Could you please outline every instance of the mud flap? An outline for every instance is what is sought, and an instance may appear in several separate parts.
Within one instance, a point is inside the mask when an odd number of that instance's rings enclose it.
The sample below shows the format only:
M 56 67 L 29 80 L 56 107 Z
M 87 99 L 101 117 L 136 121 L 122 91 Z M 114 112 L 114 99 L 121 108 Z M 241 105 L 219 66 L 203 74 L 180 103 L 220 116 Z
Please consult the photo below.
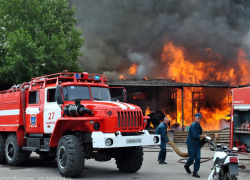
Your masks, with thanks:
M 229 167 L 228 165 L 230 176 L 233 175 L 239 175 L 238 166 L 238 164 L 229 164 Z

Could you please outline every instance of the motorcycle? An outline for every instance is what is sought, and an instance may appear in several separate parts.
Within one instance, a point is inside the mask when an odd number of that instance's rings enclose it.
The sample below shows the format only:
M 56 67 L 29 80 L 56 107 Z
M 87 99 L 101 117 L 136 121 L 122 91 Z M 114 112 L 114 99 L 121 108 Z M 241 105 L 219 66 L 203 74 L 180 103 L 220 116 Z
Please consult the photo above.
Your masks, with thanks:
M 228 146 L 223 146 L 222 148 L 220 144 L 216 144 L 213 142 L 211 137 L 207 136 L 205 139 L 205 141 L 213 146 L 214 147 L 209 150 L 216 151 L 213 158 L 213 167 L 211 172 L 208 178 L 208 180 L 237 180 L 237 176 L 239 175 L 239 171 L 238 168 L 242 166 L 239 166 L 239 160 L 238 155 L 233 152 L 238 151 L 238 149 L 237 147 L 233 147 L 231 150 L 226 147 Z

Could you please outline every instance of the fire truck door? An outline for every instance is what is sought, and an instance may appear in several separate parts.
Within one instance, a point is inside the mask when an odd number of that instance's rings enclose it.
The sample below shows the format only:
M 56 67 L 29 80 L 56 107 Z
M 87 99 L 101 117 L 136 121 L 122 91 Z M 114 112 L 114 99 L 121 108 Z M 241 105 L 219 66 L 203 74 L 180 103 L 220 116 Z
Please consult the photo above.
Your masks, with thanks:
M 45 91 L 44 116 L 44 133 L 50 134 L 53 133 L 53 132 L 57 119 L 61 117 L 61 110 L 55 99 L 55 88 L 46 88 Z
M 41 102 L 40 101 L 39 97 L 40 91 L 38 90 L 34 91 L 29 91 L 28 100 L 28 104 L 26 110 L 26 132 L 29 133 L 40 133 L 40 131 L 42 111 L 40 107 Z

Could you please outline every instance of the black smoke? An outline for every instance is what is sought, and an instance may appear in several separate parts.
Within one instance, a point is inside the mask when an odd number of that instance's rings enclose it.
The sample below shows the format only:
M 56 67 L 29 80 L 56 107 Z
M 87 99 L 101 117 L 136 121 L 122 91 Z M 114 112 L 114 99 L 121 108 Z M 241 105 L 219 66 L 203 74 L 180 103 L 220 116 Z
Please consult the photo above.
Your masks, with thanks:
M 75 14 L 78 21 L 77 26 L 83 30 L 83 35 L 85 42 L 81 50 L 84 56 L 79 58 L 79 62 L 84 71 L 92 73 L 102 73 L 113 76 L 128 70 L 132 63 L 137 63 L 139 67 L 137 77 L 140 78 L 145 76 L 153 78 L 160 71 L 167 71 L 166 63 L 162 64 L 161 57 L 162 49 L 166 42 L 172 41 L 175 46 L 182 46 L 185 50 L 185 57 L 195 62 L 197 60 L 206 62 L 211 61 L 218 61 L 218 68 L 226 68 L 236 61 L 238 49 L 244 49 L 248 53 L 250 42 L 249 24 L 250 16 L 249 10 L 250 6 L 250 1 L 246 0 L 123 0 L 69 0 L 70 5 L 75 4 L 77 9 Z M 207 48 L 211 48 L 214 54 L 220 54 L 222 58 L 210 57 L 206 50 Z

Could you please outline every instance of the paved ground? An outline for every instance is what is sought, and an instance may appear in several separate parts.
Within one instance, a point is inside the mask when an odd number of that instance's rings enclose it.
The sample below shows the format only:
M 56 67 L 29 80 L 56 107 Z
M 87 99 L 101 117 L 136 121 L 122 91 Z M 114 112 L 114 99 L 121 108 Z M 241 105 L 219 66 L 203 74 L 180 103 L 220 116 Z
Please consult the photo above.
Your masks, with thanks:
M 85 163 L 85 168 L 83 173 L 79 179 L 125 179 L 158 180 L 164 179 L 167 180 L 186 180 L 197 179 L 186 173 L 183 167 L 183 164 L 177 162 L 180 158 L 176 153 L 172 151 L 172 148 L 168 146 L 167 165 L 162 165 L 158 164 L 157 158 L 159 149 L 158 147 L 144 148 L 144 159 L 142 168 L 136 173 L 131 174 L 119 172 L 117 168 L 114 160 L 106 162 L 98 162 L 94 160 L 87 160 Z M 56 161 L 50 162 L 42 162 L 36 154 L 32 154 L 28 166 L 24 167 L 11 167 L 7 165 L 0 165 L 0 180 L 15 180 L 19 179 L 26 180 L 30 179 L 31 180 L 36 179 L 40 180 L 67 179 L 61 177 L 59 173 L 57 168 Z M 201 164 L 201 168 L 198 174 L 202 177 L 199 179 L 207 179 L 210 173 L 212 165 L 212 160 Z M 239 169 L 240 173 L 239 180 L 250 180 L 250 160 L 247 161 L 240 161 L 244 164 L 248 166 L 246 169 Z M 210 151 L 208 146 L 204 146 L 202 150 L 202 157 L 213 157 L 214 152 Z M 179 143 L 178 147 L 182 152 L 186 152 L 186 146 L 182 144 L 181 146 Z M 239 157 L 245 159 L 250 157 L 250 156 L 240 154 Z

